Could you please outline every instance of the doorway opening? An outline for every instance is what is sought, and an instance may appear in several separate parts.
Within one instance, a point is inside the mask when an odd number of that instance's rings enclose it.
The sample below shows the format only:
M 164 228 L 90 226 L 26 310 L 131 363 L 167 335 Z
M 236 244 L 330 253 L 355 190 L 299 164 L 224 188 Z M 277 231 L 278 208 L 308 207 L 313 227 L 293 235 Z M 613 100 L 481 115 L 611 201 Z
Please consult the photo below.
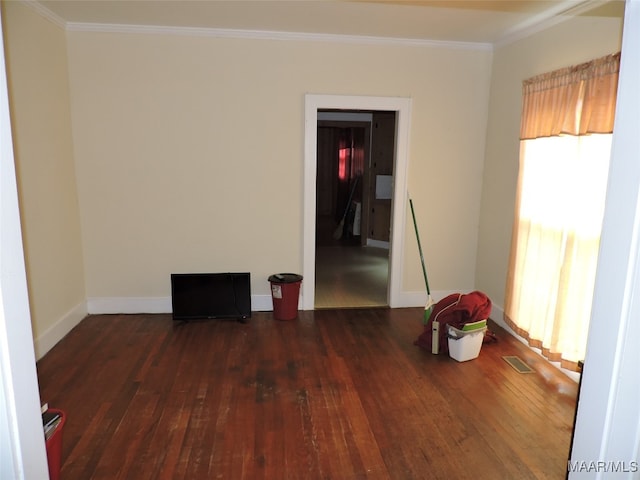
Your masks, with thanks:
M 387 200 L 390 215 L 386 229 L 388 236 L 388 247 L 386 255 L 387 267 L 386 305 L 392 308 L 403 306 L 400 298 L 401 276 L 406 221 L 407 193 L 406 185 L 408 138 L 411 100 L 406 98 L 322 95 L 307 94 L 305 98 L 305 127 L 303 237 L 303 276 L 301 305 L 303 310 L 311 310 L 315 309 L 316 281 L 316 224 L 318 141 L 318 115 L 324 111 L 367 112 L 388 112 L 395 120 L 393 150 L 392 175 L 380 182 L 385 182 L 391 198 Z M 353 189 L 353 182 L 345 190 Z M 360 228 L 364 227 L 364 223 L 360 223 Z M 353 229 L 353 221 L 349 228 Z
M 315 308 L 388 307 L 388 292 L 392 186 L 396 129 L 396 112 L 328 110 L 320 110 L 317 119 L 317 135 L 315 287 Z

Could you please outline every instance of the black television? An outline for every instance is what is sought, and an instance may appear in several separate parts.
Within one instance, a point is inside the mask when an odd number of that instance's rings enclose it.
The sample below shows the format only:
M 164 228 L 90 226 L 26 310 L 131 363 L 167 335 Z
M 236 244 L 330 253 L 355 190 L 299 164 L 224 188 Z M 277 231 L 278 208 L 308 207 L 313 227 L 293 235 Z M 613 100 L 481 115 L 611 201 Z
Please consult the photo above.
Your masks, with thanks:
M 235 318 L 243 322 L 251 316 L 250 273 L 244 272 L 240 273 L 171 273 L 171 295 L 173 319 L 181 321 L 204 319 Z

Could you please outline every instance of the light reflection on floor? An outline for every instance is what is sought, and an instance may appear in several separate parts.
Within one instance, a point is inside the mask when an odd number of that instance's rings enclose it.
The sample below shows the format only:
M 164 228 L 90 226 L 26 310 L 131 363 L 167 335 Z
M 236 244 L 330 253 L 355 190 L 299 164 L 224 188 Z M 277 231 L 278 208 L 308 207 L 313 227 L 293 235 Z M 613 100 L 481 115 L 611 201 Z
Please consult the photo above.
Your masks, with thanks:
M 315 308 L 371 307 L 388 306 L 387 294 L 388 276 L 388 250 L 374 247 L 344 246 L 317 246 L 316 251 L 316 265 Z

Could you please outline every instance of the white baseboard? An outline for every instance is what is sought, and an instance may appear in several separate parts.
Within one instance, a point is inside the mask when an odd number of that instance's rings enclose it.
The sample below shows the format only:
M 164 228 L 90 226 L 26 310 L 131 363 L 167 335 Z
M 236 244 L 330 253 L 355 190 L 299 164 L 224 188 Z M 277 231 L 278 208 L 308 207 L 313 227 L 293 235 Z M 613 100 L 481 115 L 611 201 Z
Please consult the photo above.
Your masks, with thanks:
M 267 294 L 268 295 L 251 295 L 251 301 L 252 311 L 273 311 L 273 303 L 271 295 Z M 301 297 L 299 300 L 299 306 L 301 307 L 303 305 Z
M 34 340 L 34 348 L 37 360 L 40 359 L 77 325 L 88 315 L 86 302 L 82 302 L 68 312 L 50 327 L 46 330 Z
M 493 305 L 491 319 L 506 331 L 533 351 L 545 359 L 549 363 L 561 371 L 570 378 L 576 382 L 578 382 L 580 378 L 580 374 L 578 372 L 574 372 L 561 367 L 560 362 L 552 362 L 542 355 L 541 350 L 530 346 L 526 340 L 515 332 L 504 320 L 504 311 L 502 307 Z
M 171 297 L 92 297 L 87 300 L 89 314 L 126 314 L 149 313 L 172 313 Z M 251 295 L 252 311 L 270 311 L 273 309 L 271 295 Z
M 147 313 L 171 313 L 172 309 L 171 302 L 171 297 L 92 297 L 87 300 L 88 314 L 124 314 Z M 390 307 L 394 308 L 403 308 L 425 306 L 427 297 L 425 290 L 415 292 L 401 292 L 397 303 Z M 273 311 L 272 299 L 270 293 L 260 295 L 251 295 L 251 301 L 252 311 Z M 433 300 L 437 301 L 456 291 L 437 291 L 432 293 Z M 304 304 L 301 294 L 299 301 L 300 309 Z
M 147 313 L 171 313 L 172 310 L 170 297 L 90 297 L 87 301 L 89 314 L 124 314 Z

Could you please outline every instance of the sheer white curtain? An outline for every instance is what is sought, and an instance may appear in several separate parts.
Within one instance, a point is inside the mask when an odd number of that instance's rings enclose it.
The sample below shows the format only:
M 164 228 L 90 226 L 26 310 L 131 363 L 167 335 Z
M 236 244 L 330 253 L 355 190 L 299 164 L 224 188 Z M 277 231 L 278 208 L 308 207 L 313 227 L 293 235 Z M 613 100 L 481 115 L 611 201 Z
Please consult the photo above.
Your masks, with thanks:
M 505 302 L 505 321 L 551 360 L 560 362 L 565 368 L 576 369 L 579 361 L 584 359 L 593 293 L 610 155 L 619 61 L 619 53 L 584 64 L 535 77 L 524 82 L 520 162 L 515 218 Z
M 611 140 L 611 134 L 595 134 L 587 136 L 570 136 L 548 137 L 522 141 L 520 167 L 520 207 L 514 246 L 516 253 L 509 307 L 506 313 L 515 323 L 520 333 L 527 337 L 532 345 L 541 349 L 550 359 L 575 364 L 584 358 L 604 205 Z

